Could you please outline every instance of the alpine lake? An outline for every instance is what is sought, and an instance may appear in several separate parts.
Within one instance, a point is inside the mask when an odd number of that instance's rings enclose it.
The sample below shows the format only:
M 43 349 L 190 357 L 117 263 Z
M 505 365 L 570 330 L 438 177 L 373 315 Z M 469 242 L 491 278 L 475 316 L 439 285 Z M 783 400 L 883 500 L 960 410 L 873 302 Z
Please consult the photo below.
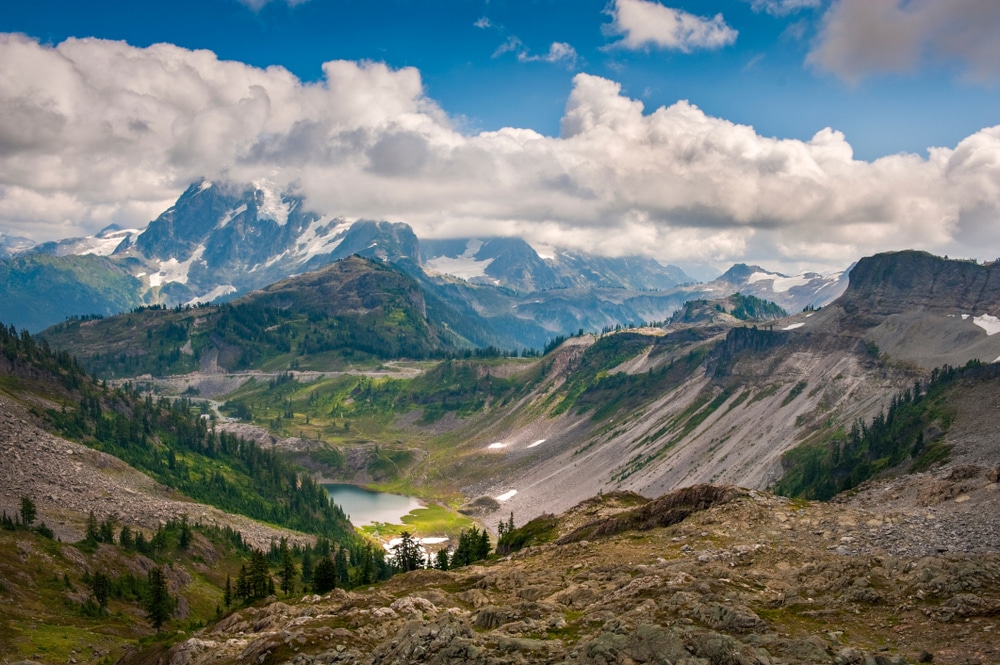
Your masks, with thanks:
M 332 483 L 323 485 L 333 502 L 340 506 L 356 528 L 383 541 L 389 541 L 404 530 L 423 538 L 444 538 L 457 540 L 461 531 L 471 527 L 475 524 L 471 519 L 437 503 L 420 500 L 412 496 L 371 490 L 351 484 Z

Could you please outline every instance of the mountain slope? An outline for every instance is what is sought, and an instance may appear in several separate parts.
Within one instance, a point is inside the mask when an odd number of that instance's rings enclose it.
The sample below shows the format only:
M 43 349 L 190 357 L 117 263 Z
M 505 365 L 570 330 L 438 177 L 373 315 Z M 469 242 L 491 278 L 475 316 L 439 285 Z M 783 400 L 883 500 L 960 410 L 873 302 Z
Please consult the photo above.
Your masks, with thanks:
M 108 316 L 143 304 L 140 282 L 130 274 L 126 266 L 103 257 L 93 255 L 60 257 L 34 253 L 23 253 L 0 262 L 0 316 L 10 324 L 36 332 L 65 319 L 68 312 L 81 316 L 97 315 Z
M 372 359 L 423 358 L 466 345 L 456 334 L 427 320 L 425 299 L 417 282 L 380 262 L 351 256 L 315 272 L 291 278 L 223 305 L 173 309 L 151 308 L 98 321 L 71 321 L 52 327 L 42 335 L 48 342 L 79 357 L 86 366 L 104 376 L 132 376 L 149 373 L 158 375 L 187 372 L 197 369 L 212 372 L 266 367 L 281 370 L 292 368 L 341 369 L 346 358 L 358 362 Z

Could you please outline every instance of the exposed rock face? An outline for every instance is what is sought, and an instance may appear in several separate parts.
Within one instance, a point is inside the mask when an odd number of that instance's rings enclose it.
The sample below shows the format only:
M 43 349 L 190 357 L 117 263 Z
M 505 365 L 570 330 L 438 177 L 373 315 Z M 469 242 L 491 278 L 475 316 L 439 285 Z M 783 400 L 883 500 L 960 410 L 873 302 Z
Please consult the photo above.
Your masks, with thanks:
M 940 258 L 925 252 L 906 251 L 880 254 L 861 259 L 851 272 L 849 285 L 844 295 L 838 302 L 850 315 L 861 313 L 867 316 L 884 316 L 914 310 L 946 309 L 950 312 L 957 308 L 972 314 L 990 313 L 996 315 L 1000 306 L 1000 264 L 980 265 L 971 261 L 957 261 Z
M 421 569 L 367 590 L 334 593 L 239 610 L 174 647 L 154 647 L 125 656 L 124 665 L 158 662 L 170 665 L 245 663 L 389 663 L 489 664 L 568 663 L 594 665 L 645 663 L 696 665 L 858 664 L 897 665 L 931 657 L 935 663 L 998 662 L 1000 643 L 993 633 L 1000 606 L 1000 558 L 995 554 L 898 558 L 873 539 L 861 545 L 874 513 L 838 505 L 793 503 L 764 493 L 700 487 L 640 506 L 658 515 L 666 505 L 698 506 L 681 523 L 640 531 L 628 530 L 595 540 L 532 547 L 490 564 L 446 572 Z M 564 536 L 596 517 L 603 521 L 616 515 L 630 523 L 638 496 L 622 493 L 589 500 L 560 518 L 560 535 Z

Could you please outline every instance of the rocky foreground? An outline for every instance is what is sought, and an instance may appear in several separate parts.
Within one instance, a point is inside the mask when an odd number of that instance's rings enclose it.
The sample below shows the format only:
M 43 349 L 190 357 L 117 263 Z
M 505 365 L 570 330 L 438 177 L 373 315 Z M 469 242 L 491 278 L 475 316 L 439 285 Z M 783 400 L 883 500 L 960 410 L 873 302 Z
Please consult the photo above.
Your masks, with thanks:
M 550 524 L 550 542 L 532 546 L 490 564 L 451 571 L 415 571 L 368 589 L 265 604 L 236 611 L 182 643 L 132 650 L 123 662 L 186 665 L 238 663 L 386 663 L 527 663 L 735 665 L 794 663 L 878 664 L 930 662 L 963 664 L 1000 662 L 1000 557 L 995 553 L 950 551 L 929 556 L 906 556 L 880 547 L 876 536 L 894 517 L 851 506 L 790 501 L 767 493 L 698 485 L 649 501 L 633 494 L 617 493 L 589 499 Z

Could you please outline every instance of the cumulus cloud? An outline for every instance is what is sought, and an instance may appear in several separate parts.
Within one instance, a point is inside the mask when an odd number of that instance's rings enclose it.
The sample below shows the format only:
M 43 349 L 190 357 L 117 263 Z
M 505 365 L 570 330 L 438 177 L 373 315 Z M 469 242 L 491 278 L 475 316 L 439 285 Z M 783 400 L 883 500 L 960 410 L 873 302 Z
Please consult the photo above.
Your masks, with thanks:
M 518 55 L 519 62 L 534 62 L 538 61 L 542 62 L 563 64 L 571 69 L 575 68 L 577 62 L 578 56 L 577 52 L 570 44 L 562 42 L 555 42 L 551 44 L 548 53 L 541 55 L 533 55 L 526 51 L 521 51 Z
M 765 12 L 774 16 L 785 16 L 803 9 L 813 9 L 821 6 L 821 0 L 748 0 L 751 4 L 753 10 L 757 12 Z
M 722 15 L 718 14 L 711 18 L 700 17 L 678 9 L 667 7 L 654 0 L 616 0 L 608 11 L 614 21 L 605 30 L 610 34 L 621 35 L 622 39 L 613 43 L 613 47 L 634 50 L 646 49 L 652 47 L 681 51 L 686 53 L 699 49 L 716 49 L 735 43 L 738 32 L 726 24 Z
M 558 137 L 548 137 L 527 129 L 510 128 L 464 135 L 425 93 L 419 72 L 367 62 L 328 62 L 321 81 L 306 84 L 281 67 L 262 69 L 169 45 L 135 48 L 120 42 L 71 39 L 52 48 L 19 35 L 0 37 L 0 230 L 41 240 L 91 233 L 109 223 L 140 227 L 168 207 L 190 182 L 202 176 L 244 182 L 264 178 L 297 185 L 311 208 L 332 215 L 406 221 L 423 237 L 519 234 L 534 242 L 615 255 L 645 253 L 665 261 L 755 261 L 780 269 L 840 267 L 871 251 L 915 247 L 956 255 L 1000 254 L 994 226 L 1000 210 L 1000 127 L 983 129 L 952 148 L 933 148 L 927 157 L 900 153 L 871 162 L 858 161 L 842 133 L 824 128 L 808 141 L 762 138 L 752 128 L 710 116 L 686 100 L 651 110 L 623 93 L 615 81 L 582 73 L 575 76 Z
M 956 65 L 971 79 L 996 81 L 1000 74 L 1000 4 L 993 0 L 853 0 L 839 0 L 823 16 L 818 41 L 806 61 L 851 82 L 856 82 L 870 75 L 909 72 L 927 63 L 946 63 Z

